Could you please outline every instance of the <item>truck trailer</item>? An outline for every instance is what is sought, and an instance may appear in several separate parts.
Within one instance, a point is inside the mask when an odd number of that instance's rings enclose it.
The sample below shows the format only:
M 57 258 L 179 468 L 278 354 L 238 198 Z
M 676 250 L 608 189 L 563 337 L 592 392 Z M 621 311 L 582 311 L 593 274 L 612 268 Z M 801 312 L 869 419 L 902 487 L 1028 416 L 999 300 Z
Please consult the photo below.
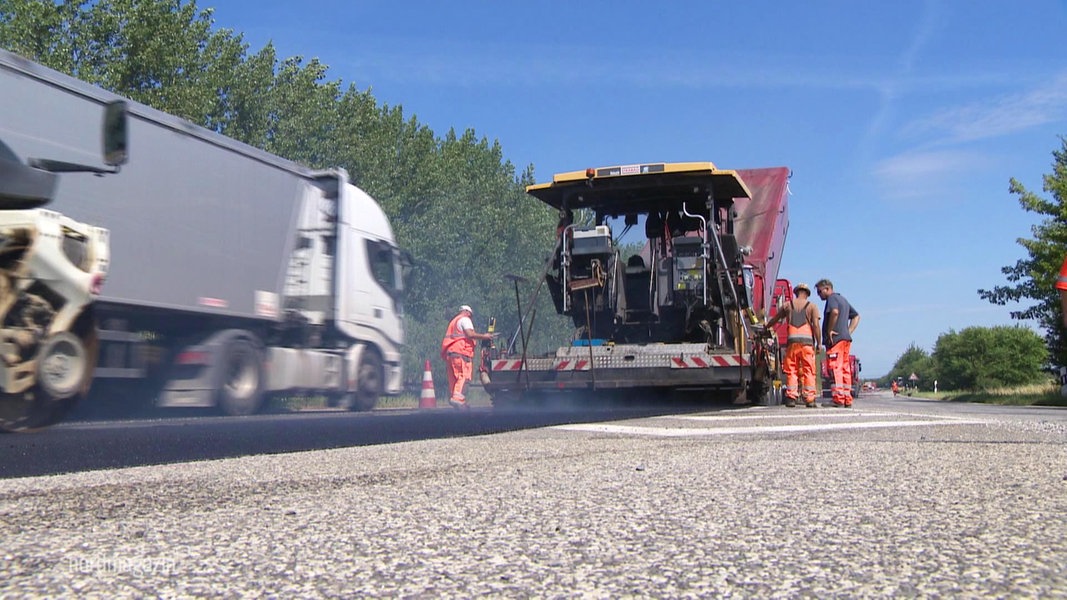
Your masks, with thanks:
M 93 303 L 99 348 L 95 355 L 94 381 L 132 384 L 165 407 L 218 407 L 232 415 L 257 412 L 268 394 L 317 394 L 346 409 L 370 410 L 381 395 L 399 393 L 401 385 L 403 259 L 384 211 L 370 196 L 351 183 L 343 169 L 313 170 L 141 104 L 127 101 L 128 137 L 132 157 L 119 177 L 66 179 L 58 189 L 52 207 L 70 218 L 109 230 L 110 258 L 102 291 Z M 83 122 L 104 103 L 119 99 L 116 95 L 5 52 L 0 52 L 0 116 L 4 141 L 18 154 L 84 162 L 94 142 Z
M 736 402 L 778 403 L 781 379 L 778 334 L 763 326 L 781 290 L 790 287 L 776 278 L 788 226 L 788 168 L 724 170 L 709 162 L 692 163 L 656 163 L 594 168 L 555 175 L 551 182 L 529 186 L 527 192 L 560 213 L 559 236 L 543 281 L 559 313 L 573 319 L 575 334 L 555 351 L 536 357 L 526 352 L 490 355 L 483 362 L 483 384 L 497 406 L 520 403 L 549 394 L 604 395 L 614 392 L 626 395 L 683 392 L 729 397 Z M 625 257 L 621 250 L 635 240 L 645 243 L 641 251 Z

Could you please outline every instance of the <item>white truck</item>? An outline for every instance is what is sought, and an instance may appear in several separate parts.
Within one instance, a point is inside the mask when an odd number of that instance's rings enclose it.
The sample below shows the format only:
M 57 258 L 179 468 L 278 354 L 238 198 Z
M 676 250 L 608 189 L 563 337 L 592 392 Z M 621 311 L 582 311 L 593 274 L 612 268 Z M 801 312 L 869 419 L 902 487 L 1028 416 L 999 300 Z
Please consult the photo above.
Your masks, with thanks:
M 260 408 L 267 394 L 317 394 L 344 408 L 371 410 L 381 395 L 399 393 L 401 386 L 402 305 L 404 253 L 398 248 L 385 212 L 369 195 L 350 183 L 344 169 L 315 171 L 143 105 L 126 102 L 128 140 L 133 156 L 119 177 L 65 178 L 51 206 L 71 218 L 110 230 L 110 263 L 104 258 L 106 282 L 93 304 L 99 342 L 98 352 L 87 346 L 84 358 L 97 382 L 142 382 L 136 388 L 166 407 L 220 407 L 226 414 L 251 414 Z M 0 50 L 0 136 L 20 156 L 48 156 L 59 160 L 84 161 L 94 143 L 83 122 L 117 96 Z

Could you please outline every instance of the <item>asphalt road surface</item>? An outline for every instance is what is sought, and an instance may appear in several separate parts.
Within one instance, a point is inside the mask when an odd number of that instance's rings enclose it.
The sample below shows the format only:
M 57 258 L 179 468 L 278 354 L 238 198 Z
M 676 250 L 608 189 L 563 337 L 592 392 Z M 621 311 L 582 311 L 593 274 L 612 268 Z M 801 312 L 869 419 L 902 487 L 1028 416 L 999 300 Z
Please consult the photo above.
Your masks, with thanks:
M 652 416 L 610 421 L 575 420 L 543 427 L 499 433 L 2 480 L 0 484 L 0 596 L 179 597 L 470 597 L 623 597 L 1067 597 L 1067 410 L 994 407 L 865 396 L 853 410 L 772 407 Z M 84 430 L 60 426 L 47 435 L 77 435 Z M 215 438 L 233 434 L 231 427 L 219 425 Z
M 641 417 L 666 413 L 670 409 L 658 407 L 585 409 L 576 407 L 534 410 L 494 411 L 488 407 L 459 411 L 446 406 L 435 410 L 381 410 L 363 413 L 326 410 L 240 417 L 209 416 L 181 417 L 183 410 L 171 411 L 167 417 L 129 420 L 73 421 L 28 434 L 0 435 L 0 478 L 19 477 L 224 458 L 261 454 L 294 452 L 425 439 L 487 434 L 534 427 L 591 421 Z

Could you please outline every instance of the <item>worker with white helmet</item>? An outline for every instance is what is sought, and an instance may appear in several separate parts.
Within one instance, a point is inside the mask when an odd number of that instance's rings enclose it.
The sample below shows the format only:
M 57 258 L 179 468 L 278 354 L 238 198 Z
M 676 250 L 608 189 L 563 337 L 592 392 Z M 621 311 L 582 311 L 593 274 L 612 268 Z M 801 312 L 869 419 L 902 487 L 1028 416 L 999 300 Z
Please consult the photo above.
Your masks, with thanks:
M 464 385 L 473 377 L 473 358 L 477 340 L 491 340 L 494 334 L 476 332 L 472 321 L 473 309 L 468 305 L 461 305 L 457 315 L 450 321 L 441 345 L 441 357 L 445 362 L 449 385 L 449 404 L 456 408 L 468 408 L 464 393 Z

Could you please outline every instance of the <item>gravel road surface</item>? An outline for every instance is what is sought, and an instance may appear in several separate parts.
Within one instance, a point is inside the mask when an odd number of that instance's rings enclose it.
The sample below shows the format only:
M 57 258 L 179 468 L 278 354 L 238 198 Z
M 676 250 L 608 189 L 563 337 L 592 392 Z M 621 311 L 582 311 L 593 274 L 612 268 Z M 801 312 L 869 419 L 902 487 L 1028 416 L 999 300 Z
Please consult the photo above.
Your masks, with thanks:
M 862 401 L 855 410 L 763 408 L 582 426 L 564 426 L 499 434 L 0 481 L 0 595 L 7 597 L 465 597 L 812 597 L 1067 597 L 1067 418 L 1019 417 L 1004 410 L 962 414 L 954 408 L 882 399 Z

